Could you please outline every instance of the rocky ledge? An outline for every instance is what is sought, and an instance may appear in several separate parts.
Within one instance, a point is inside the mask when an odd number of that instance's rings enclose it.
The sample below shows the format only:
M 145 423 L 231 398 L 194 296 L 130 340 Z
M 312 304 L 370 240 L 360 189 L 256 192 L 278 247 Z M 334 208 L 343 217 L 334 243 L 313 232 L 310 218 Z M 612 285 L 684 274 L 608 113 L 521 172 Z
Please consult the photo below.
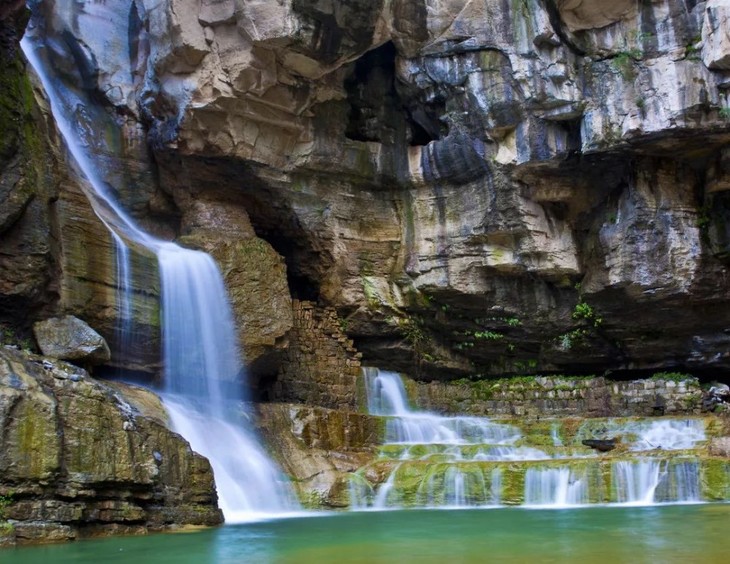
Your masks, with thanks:
M 91 379 L 85 371 L 72 365 L 1 346 L 0 351 L 0 474 L 0 544 L 52 542 L 106 534 L 140 533 L 186 525 L 213 525 L 222 522 L 211 469 L 207 460 L 192 451 L 186 441 L 164 426 L 164 413 L 155 395 L 137 388 L 111 387 Z M 144 406 L 145 415 L 131 404 Z

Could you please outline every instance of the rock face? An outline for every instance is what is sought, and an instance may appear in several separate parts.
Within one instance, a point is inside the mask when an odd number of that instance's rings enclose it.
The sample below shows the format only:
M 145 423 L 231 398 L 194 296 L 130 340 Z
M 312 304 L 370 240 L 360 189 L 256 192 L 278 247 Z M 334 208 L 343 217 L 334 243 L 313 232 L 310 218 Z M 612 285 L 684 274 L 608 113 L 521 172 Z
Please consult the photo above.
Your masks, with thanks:
M 349 491 L 349 475 L 372 459 L 383 432 L 382 422 L 370 416 L 343 410 L 334 410 L 290 404 L 261 404 L 260 428 L 263 434 L 282 467 L 291 479 L 301 501 L 306 507 L 323 508 L 341 508 L 350 506 Z
M 105 340 L 85 322 L 71 315 L 58 318 L 51 318 L 34 324 L 34 333 L 38 344 L 43 354 L 50 357 L 63 360 L 76 360 L 93 364 L 103 363 L 110 359 L 110 353 L 109 348 Z
M 144 131 L 154 150 L 161 192 L 145 188 L 134 197 L 139 215 L 154 224 L 155 210 L 166 209 L 166 229 L 185 235 L 200 232 L 198 201 L 239 210 L 232 215 L 246 218 L 247 232 L 228 233 L 219 220 L 220 233 L 196 245 L 220 249 L 219 261 L 256 270 L 237 241 L 255 235 L 268 241 L 263 277 L 277 271 L 273 293 L 257 300 L 278 320 L 271 327 L 252 311 L 239 314 L 255 329 L 241 339 L 260 355 L 263 375 L 275 374 L 290 323 L 281 268 L 272 251 L 285 257 L 290 294 L 337 308 L 357 346 L 372 363 L 420 374 L 424 378 L 516 373 L 528 362 L 539 371 L 584 371 L 658 368 L 729 370 L 726 286 L 729 233 L 728 87 L 727 2 L 667 0 L 649 3 L 548 0 L 516 6 L 471 0 L 368 2 L 277 2 L 109 0 L 103 4 L 78 3 L 68 10 L 48 1 L 39 10 L 42 32 L 52 37 L 70 31 L 86 65 L 86 84 L 136 131 Z M 244 280 L 230 270 L 233 296 L 261 280 L 259 273 Z M 73 56 L 57 53 L 59 64 Z
M 371 363 L 419 374 L 422 378 L 518 373 L 526 362 L 539 372 L 669 368 L 728 369 L 725 285 L 728 249 L 728 142 L 726 2 L 665 2 L 642 6 L 635 2 L 548 1 L 518 8 L 465 0 L 315 3 L 306 1 L 265 3 L 117 0 L 102 3 L 45 3 L 37 7 L 35 33 L 54 39 L 48 55 L 61 76 L 107 104 L 102 127 L 92 111 L 80 124 L 108 131 L 106 144 L 90 136 L 90 147 L 124 204 L 149 230 L 213 252 L 225 271 L 248 360 L 257 376 L 270 379 L 279 371 L 291 325 L 290 296 L 333 306 L 347 323 L 347 333 Z M 45 133 L 37 139 L 8 119 L 8 151 L 31 172 L 2 174 L 6 194 L 0 228 L 8 232 L 1 285 L 7 313 L 75 313 L 91 321 L 116 351 L 118 310 L 112 241 L 85 201 L 84 184 L 56 167 L 31 166 L 34 145 L 56 155 Z M 135 253 L 132 322 L 142 343 L 137 357 L 110 361 L 155 372 L 159 329 L 156 270 L 148 257 Z M 28 123 L 42 121 L 17 59 L 10 68 L 19 86 L 2 102 Z
M 210 525 L 222 522 L 210 466 L 206 459 L 192 452 L 185 441 L 162 425 L 158 419 L 142 415 L 115 390 L 91 379 L 84 371 L 69 364 L 2 348 L 0 352 L 0 441 L 0 496 L 9 501 L 3 509 L 3 519 L 9 520 L 15 542 L 50 542 L 92 535 L 146 532 L 183 524 Z

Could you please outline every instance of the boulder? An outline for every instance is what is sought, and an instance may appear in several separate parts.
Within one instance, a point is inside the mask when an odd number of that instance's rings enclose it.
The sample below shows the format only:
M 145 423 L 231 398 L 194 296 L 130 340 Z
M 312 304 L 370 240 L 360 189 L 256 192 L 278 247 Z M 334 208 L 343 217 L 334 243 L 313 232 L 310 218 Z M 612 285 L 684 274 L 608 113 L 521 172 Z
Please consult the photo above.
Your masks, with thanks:
M 582 444 L 600 452 L 607 452 L 613 450 L 616 446 L 616 440 L 614 439 L 600 440 L 602 439 L 588 439 L 582 441 Z
M 35 323 L 33 328 L 36 339 L 40 348 L 44 355 L 57 359 L 81 361 L 93 364 L 103 363 L 110 360 L 110 350 L 104 338 L 100 335 L 85 322 L 71 315 L 57 318 L 51 318 Z

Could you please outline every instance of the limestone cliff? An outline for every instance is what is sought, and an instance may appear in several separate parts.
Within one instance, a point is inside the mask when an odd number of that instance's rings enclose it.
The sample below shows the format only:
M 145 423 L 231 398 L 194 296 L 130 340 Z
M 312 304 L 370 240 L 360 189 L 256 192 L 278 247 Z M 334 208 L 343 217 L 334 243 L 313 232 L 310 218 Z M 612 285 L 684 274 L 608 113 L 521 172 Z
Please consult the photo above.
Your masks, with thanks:
M 267 377 L 275 374 L 291 323 L 287 294 L 336 308 L 367 363 L 419 373 L 425 378 L 547 371 L 589 372 L 670 367 L 719 372 L 730 368 L 727 287 L 730 108 L 730 44 L 726 32 L 730 8 L 726 1 L 663 0 L 659 1 L 535 0 L 507 3 L 490 0 L 283 0 L 116 0 L 68 3 L 47 0 L 36 5 L 36 33 L 64 40 L 51 42 L 60 73 L 104 103 L 129 140 L 126 164 L 145 161 L 157 168 L 152 177 L 141 175 L 119 193 L 139 218 L 170 236 L 186 235 L 191 245 L 220 249 L 234 295 L 273 276 L 272 290 L 239 316 L 255 329 L 241 335 Z M 262 261 L 236 242 L 261 237 Z M 250 281 L 241 281 L 238 264 L 263 265 Z M 289 292 L 283 283 L 284 272 L 272 251 L 284 256 Z M 140 156 L 149 143 L 153 156 Z

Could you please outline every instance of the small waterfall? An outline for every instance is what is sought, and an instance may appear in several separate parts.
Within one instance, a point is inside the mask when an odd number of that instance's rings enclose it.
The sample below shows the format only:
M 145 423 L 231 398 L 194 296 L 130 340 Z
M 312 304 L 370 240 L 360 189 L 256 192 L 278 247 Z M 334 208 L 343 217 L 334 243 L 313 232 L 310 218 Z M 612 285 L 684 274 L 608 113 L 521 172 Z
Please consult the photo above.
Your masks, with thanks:
M 619 419 L 600 420 L 598 426 L 589 419 L 584 423 L 578 433 L 578 439 L 604 439 L 619 438 L 621 442 L 628 443 L 631 451 L 666 450 L 681 450 L 695 448 L 700 443 L 706 440 L 705 426 L 703 419 L 693 418 L 670 418 L 666 419 L 631 420 Z
M 693 503 L 701 501 L 699 469 L 699 464 L 697 460 L 682 460 L 676 461 L 648 458 L 629 461 L 622 461 L 614 463 L 612 470 L 612 477 L 616 499 L 618 503 L 633 505 L 649 505 L 657 503 Z
M 394 488 L 398 470 L 400 466 L 399 464 L 391 473 L 388 478 L 378 489 L 374 500 L 373 501 L 373 508 L 382 510 L 389 508 L 393 509 L 398 507 L 398 493 Z
M 559 430 L 559 426 L 557 422 L 554 422 L 551 427 L 551 438 L 554 446 L 563 446 L 563 443 L 560 437 Z
M 354 473 L 349 476 L 348 490 L 350 501 L 350 508 L 354 510 L 365 510 L 370 506 L 374 496 L 374 492 L 370 483 L 359 474 Z
M 621 503 L 639 505 L 648 505 L 654 503 L 654 496 L 662 475 L 661 469 L 663 461 L 651 459 L 634 461 L 621 461 L 614 464 L 613 471 L 613 477 L 617 502 Z
M 568 467 L 561 468 L 529 468 L 525 476 L 525 505 L 532 506 L 542 506 L 559 508 L 582 505 L 588 502 L 588 493 L 587 482 L 585 478 L 580 478 Z
M 116 331 L 116 336 L 119 350 L 124 351 L 128 350 L 132 343 L 132 337 L 131 322 L 132 318 L 131 303 L 129 297 L 131 290 L 131 262 L 129 248 L 121 237 L 115 231 L 110 231 L 114 240 L 115 250 L 115 260 L 117 287 L 117 295 L 118 313 Z
M 656 449 L 669 450 L 691 449 L 699 442 L 706 440 L 704 421 L 697 419 L 670 419 L 656 421 L 642 422 L 627 426 L 626 432 L 638 434 L 638 440 L 631 446 L 632 450 L 652 450 Z
M 24 53 L 44 86 L 59 130 L 73 159 L 90 186 L 84 186 L 85 193 L 96 214 L 111 232 L 115 245 L 122 335 L 129 333 L 125 325 L 131 318 L 129 301 L 130 281 L 129 243 L 156 255 L 160 267 L 165 374 L 166 404 L 174 426 L 191 444 L 194 449 L 209 458 L 214 471 L 221 507 L 228 522 L 259 518 L 265 514 L 277 515 L 298 508 L 287 482 L 259 445 L 254 434 L 237 412 L 243 399 L 240 378 L 242 371 L 238 354 L 236 333 L 223 282 L 215 263 L 204 253 L 185 249 L 154 237 L 143 231 L 115 200 L 101 165 L 92 160 L 92 148 L 104 145 L 95 133 L 103 128 L 104 110 L 95 106 L 85 92 L 54 78 L 45 43 L 39 32 L 39 23 L 32 20 L 21 44 Z
M 668 451 L 694 448 L 706 439 L 703 420 L 699 419 L 588 419 L 571 441 L 562 441 L 560 423 L 549 421 L 541 426 L 546 451 L 522 444 L 523 438 L 517 427 L 478 417 L 446 417 L 411 409 L 408 404 L 404 383 L 397 373 L 368 368 L 364 371 L 369 410 L 386 418 L 386 440 L 381 449 L 381 459 L 398 462 L 377 492 L 374 508 L 390 508 L 399 505 L 437 508 L 480 507 L 518 503 L 531 507 L 552 508 L 571 507 L 614 500 L 620 504 L 643 505 L 659 503 L 688 503 L 701 501 L 700 462 L 685 455 L 678 459 L 649 457 L 620 461 L 607 459 L 586 448 L 577 446 L 583 439 L 597 436 L 620 437 L 632 452 L 661 449 Z M 524 466 L 520 462 L 554 460 L 549 464 Z M 522 495 L 514 490 L 524 476 Z M 584 460 L 579 464 L 572 463 L 578 459 Z
M 475 417 L 446 417 L 412 410 L 408 407 L 406 393 L 400 376 L 396 373 L 366 367 L 365 372 L 369 412 L 374 415 L 393 416 L 386 422 L 386 441 L 390 444 L 441 444 L 458 445 L 481 444 L 503 445 L 512 444 L 520 438 L 520 432 L 516 427 L 494 423 L 485 418 Z
M 673 496 L 676 501 L 682 503 L 696 503 L 702 501 L 700 490 L 700 468 L 697 460 L 689 460 L 687 461 L 680 461 L 670 466 L 668 485 L 668 496 Z
M 418 505 L 426 507 L 453 508 L 494 506 L 500 503 L 503 474 L 501 468 L 493 468 L 486 476 L 479 462 L 491 461 L 500 462 L 550 459 L 549 455 L 536 448 L 514 445 L 522 437 L 519 429 L 512 425 L 500 424 L 483 417 L 446 417 L 410 409 L 407 402 L 406 391 L 399 374 L 366 367 L 364 373 L 366 382 L 368 405 L 371 414 L 386 416 L 386 443 L 389 457 L 400 461 L 377 492 L 373 505 L 377 509 L 391 508 L 401 501 L 397 488 L 397 474 L 406 460 L 431 460 L 434 465 L 418 486 L 416 497 Z

